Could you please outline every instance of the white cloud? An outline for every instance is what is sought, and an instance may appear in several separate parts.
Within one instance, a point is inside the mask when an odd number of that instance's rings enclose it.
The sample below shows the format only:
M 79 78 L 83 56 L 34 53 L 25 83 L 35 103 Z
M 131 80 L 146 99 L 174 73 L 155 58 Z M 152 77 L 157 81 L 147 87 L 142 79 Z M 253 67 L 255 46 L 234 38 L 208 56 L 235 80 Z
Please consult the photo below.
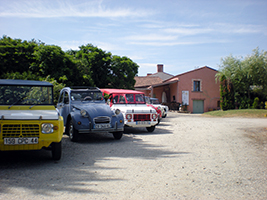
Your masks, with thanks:
M 166 41 L 178 39 L 177 38 L 176 36 L 156 34 L 149 34 L 145 35 L 141 34 L 143 35 L 136 35 L 128 36 L 123 39 L 127 40 L 142 41 Z
M 266 28 L 258 25 L 244 24 L 235 24 L 219 23 L 214 25 L 214 30 L 216 30 L 218 32 L 227 33 L 229 34 L 234 33 L 241 34 L 254 33 L 258 33 L 262 32 L 262 33 L 266 32 Z
M 25 0 L 23 1 L 18 1 L 7 4 L 5 7 L 0 8 L 0 17 L 13 17 L 36 18 L 44 18 L 67 17 L 99 17 L 103 18 L 108 17 L 132 17 L 130 16 L 140 17 L 153 14 L 147 10 L 135 10 L 128 8 L 106 8 L 102 3 L 102 1 L 88 1 L 85 3 L 79 4 L 75 1 L 65 1 L 61 0 L 53 1 L 29 1 Z
M 164 30 L 166 31 L 164 32 L 171 33 L 182 35 L 195 35 L 207 33 L 213 32 L 214 30 L 210 28 L 169 28 Z
M 138 45 L 155 46 L 171 46 L 188 45 L 197 45 L 201 44 L 216 43 L 222 43 L 231 42 L 228 40 L 210 40 L 208 39 L 204 40 L 198 39 L 200 40 L 184 41 L 178 41 L 162 42 L 159 41 L 155 42 L 130 42 L 128 43 L 134 45 Z

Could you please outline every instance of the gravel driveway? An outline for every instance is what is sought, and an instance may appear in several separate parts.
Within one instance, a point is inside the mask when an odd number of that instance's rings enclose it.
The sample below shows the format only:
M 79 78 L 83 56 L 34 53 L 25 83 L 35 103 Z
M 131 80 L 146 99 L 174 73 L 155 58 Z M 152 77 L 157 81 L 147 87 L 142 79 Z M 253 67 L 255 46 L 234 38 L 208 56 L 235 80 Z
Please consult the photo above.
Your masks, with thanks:
M 267 199 L 267 119 L 235 118 L 210 118 L 201 115 L 170 113 L 157 127 L 153 133 L 148 133 L 145 128 L 135 129 L 127 128 L 122 139 L 117 142 L 110 133 L 84 136 L 80 142 L 72 143 L 66 135 L 63 139 L 63 152 L 62 159 L 57 162 L 52 161 L 50 152 L 45 150 L 34 152 L 0 152 L 0 199 L 8 200 L 13 199 L 138 199 L 206 199 Z

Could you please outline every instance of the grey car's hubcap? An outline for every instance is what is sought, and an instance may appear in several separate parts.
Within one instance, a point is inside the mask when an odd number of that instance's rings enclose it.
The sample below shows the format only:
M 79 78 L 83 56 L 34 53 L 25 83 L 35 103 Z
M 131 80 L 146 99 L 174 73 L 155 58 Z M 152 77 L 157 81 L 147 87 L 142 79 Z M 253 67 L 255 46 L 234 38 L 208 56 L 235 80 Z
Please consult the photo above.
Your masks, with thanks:
M 73 139 L 73 126 L 72 122 L 70 122 L 69 131 L 69 135 L 70 139 Z

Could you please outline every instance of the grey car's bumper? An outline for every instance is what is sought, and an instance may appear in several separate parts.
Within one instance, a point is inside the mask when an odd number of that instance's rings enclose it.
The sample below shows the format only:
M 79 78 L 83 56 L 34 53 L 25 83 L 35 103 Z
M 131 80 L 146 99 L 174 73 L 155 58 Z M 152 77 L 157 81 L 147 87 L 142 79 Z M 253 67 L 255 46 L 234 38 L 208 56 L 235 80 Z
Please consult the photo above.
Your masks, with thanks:
M 119 132 L 124 131 L 124 128 L 107 128 L 105 129 L 79 129 L 78 132 L 80 133 L 84 133 L 84 134 L 88 133 L 103 132 Z

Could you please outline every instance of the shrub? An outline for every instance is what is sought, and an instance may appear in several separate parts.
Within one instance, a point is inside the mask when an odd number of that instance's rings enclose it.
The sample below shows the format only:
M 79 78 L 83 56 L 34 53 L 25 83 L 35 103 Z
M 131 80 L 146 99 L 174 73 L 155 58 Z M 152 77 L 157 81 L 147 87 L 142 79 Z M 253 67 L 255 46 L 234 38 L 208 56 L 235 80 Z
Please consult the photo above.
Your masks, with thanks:
M 258 109 L 259 107 L 259 99 L 257 96 L 254 100 L 254 101 L 252 105 L 253 110 L 254 109 Z

